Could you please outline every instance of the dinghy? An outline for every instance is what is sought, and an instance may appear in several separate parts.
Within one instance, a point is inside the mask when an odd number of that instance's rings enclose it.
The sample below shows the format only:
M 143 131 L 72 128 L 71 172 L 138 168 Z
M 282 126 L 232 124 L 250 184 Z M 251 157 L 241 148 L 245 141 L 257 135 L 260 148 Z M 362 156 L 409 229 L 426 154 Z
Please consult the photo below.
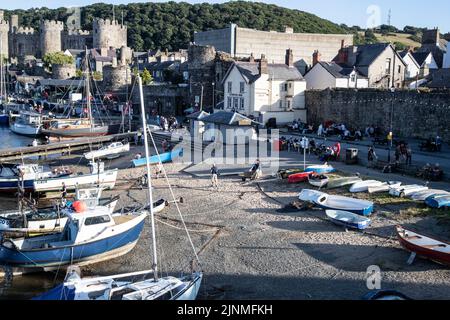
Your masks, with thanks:
M 326 214 L 330 220 L 339 225 L 341 225 L 347 228 L 351 228 L 361 230 L 365 229 L 370 225 L 371 221 L 370 219 L 350 212 L 344 211 L 330 210 L 326 210 Z
M 425 190 L 418 192 L 414 193 L 410 195 L 411 199 L 417 201 L 424 201 L 428 198 L 435 195 L 439 195 L 450 194 L 449 192 L 443 190 L 433 189 L 427 189 L 429 190 Z
M 313 172 L 317 174 L 325 174 L 332 173 L 336 171 L 332 166 L 326 164 L 324 165 L 318 165 L 310 166 L 305 169 L 305 172 Z
M 370 186 L 368 187 L 368 191 L 370 194 L 377 193 L 387 192 L 391 189 L 389 188 L 397 188 L 401 186 L 402 182 L 391 181 L 382 184 L 379 186 Z
M 393 187 L 389 189 L 389 194 L 393 196 L 400 197 L 405 197 L 421 191 L 428 190 L 429 188 L 425 186 L 421 185 L 407 185 L 405 186 Z
M 163 153 L 159 155 L 156 155 L 149 157 L 149 162 L 150 164 L 165 163 L 173 161 L 175 159 L 183 156 L 183 149 L 177 149 L 170 152 Z M 142 158 L 140 159 L 136 159 L 132 161 L 134 166 L 134 167 L 138 167 L 145 166 L 146 164 L 146 158 Z
M 301 173 L 297 173 L 289 176 L 288 179 L 288 183 L 292 184 L 297 183 L 305 182 L 308 181 L 309 176 L 310 176 L 314 173 L 310 172 L 303 172 Z
M 450 266 L 450 244 L 427 236 L 422 235 L 412 231 L 406 229 L 400 226 L 396 227 L 397 234 L 399 241 L 403 248 L 419 256 L 436 262 L 445 265 Z
M 285 170 L 279 170 L 277 173 L 277 177 L 279 177 L 281 179 L 288 179 L 289 176 L 293 174 L 300 173 L 304 172 L 304 169 L 289 169 Z
M 109 159 L 116 158 L 130 151 L 130 144 L 128 143 L 124 144 L 121 142 L 114 142 L 107 146 L 101 148 L 97 150 L 89 152 L 84 154 L 84 157 L 88 160 L 99 159 L 103 159 L 105 158 Z
M 318 191 L 313 190 L 303 189 L 299 196 L 299 200 L 312 203 L 322 208 L 330 210 L 347 211 L 357 214 L 367 216 L 371 215 L 373 211 L 374 207 L 373 202 L 346 197 L 333 195 L 329 195 L 325 193 Z
M 21 268 L 40 270 L 49 270 L 76 263 L 80 265 L 86 265 L 111 259 L 125 254 L 134 248 L 142 231 L 147 211 L 143 211 L 136 214 L 112 216 L 108 207 L 98 207 L 85 210 L 81 204 L 76 212 L 66 208 L 64 213 L 68 220 L 63 232 L 47 235 L 42 235 L 30 238 L 6 239 L 0 245 L 0 264 Z
M 323 175 L 313 175 L 308 178 L 309 184 L 316 187 L 321 188 L 325 187 L 328 183 L 329 179 L 327 176 Z
M 375 180 L 368 180 L 364 181 L 358 182 L 352 185 L 349 190 L 352 194 L 353 193 L 367 192 L 369 187 L 378 187 L 382 185 L 383 183 L 379 181 Z
M 450 206 L 450 194 L 439 194 L 428 197 L 425 201 L 425 202 L 429 207 L 434 208 L 440 209 L 441 208 L 449 208 Z
M 362 181 L 362 179 L 356 176 L 352 177 L 345 177 L 341 178 L 329 179 L 327 186 L 328 189 L 333 189 L 342 187 L 350 185 L 352 185 L 355 183 Z

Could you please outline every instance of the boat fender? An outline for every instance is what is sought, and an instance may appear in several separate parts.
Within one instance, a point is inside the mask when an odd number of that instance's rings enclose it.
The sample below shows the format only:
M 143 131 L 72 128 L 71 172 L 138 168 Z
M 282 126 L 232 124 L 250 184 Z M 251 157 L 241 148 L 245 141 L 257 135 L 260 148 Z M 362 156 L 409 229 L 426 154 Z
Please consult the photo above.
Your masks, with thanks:
M 72 205 L 76 213 L 82 213 L 86 211 L 87 207 L 85 202 L 79 201 L 75 201 Z

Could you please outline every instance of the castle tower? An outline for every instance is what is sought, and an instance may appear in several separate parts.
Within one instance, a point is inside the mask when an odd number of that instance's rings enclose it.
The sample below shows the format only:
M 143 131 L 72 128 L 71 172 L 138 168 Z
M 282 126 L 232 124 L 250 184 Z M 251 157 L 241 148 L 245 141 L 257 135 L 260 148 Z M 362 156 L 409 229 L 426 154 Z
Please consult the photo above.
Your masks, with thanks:
M 97 49 L 114 47 L 112 48 L 120 48 L 123 46 L 127 47 L 127 26 L 118 23 L 117 19 L 112 21 L 109 19 L 104 20 L 102 19 L 95 19 L 93 23 L 93 47 Z
M 19 28 L 19 16 L 17 15 L 11 15 L 10 18 L 10 32 L 13 33 Z
M 9 42 L 8 44 L 9 39 L 8 35 L 9 31 L 9 24 L 8 22 L 4 20 L 4 14 L 3 10 L 0 10 L 0 36 L 1 42 L 0 55 L 4 57 L 9 57 Z
M 62 49 L 62 33 L 64 29 L 64 25 L 63 22 L 57 21 L 52 21 L 46 20 L 41 22 L 40 35 L 40 42 L 41 56 L 44 57 L 48 53 L 60 52 Z

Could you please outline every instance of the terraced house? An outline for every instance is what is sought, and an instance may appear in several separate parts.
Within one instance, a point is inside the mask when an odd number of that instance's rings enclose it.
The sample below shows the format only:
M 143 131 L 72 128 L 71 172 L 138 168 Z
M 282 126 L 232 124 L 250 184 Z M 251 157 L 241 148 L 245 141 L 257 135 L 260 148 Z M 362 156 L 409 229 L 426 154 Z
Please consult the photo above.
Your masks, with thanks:
M 266 123 L 271 119 L 276 119 L 277 124 L 285 124 L 290 123 L 294 120 L 299 119 L 306 122 L 305 96 L 306 82 L 296 67 L 294 66 L 292 50 L 286 50 L 286 64 L 269 64 L 264 54 L 258 62 L 251 56 L 249 61 L 238 61 L 234 62 L 227 72 L 222 82 L 224 89 L 224 104 L 223 109 L 226 111 L 238 112 L 241 114 L 252 117 L 261 123 Z

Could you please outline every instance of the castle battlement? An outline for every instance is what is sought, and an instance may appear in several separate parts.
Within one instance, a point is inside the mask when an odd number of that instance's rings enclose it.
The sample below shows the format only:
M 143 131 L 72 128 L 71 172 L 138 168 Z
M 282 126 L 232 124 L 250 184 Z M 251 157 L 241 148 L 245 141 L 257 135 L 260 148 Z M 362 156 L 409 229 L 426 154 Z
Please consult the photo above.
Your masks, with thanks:
M 60 21 L 50 20 L 43 20 L 45 21 L 41 22 L 41 27 L 48 30 L 49 29 L 53 29 L 58 30 L 60 31 L 64 29 L 64 23 Z
M 101 28 L 104 27 L 117 27 L 121 29 L 125 29 L 128 28 L 124 25 L 120 24 L 117 20 L 103 19 L 94 19 L 94 25 Z
M 20 27 L 15 30 L 15 34 L 34 34 L 35 31 L 34 28 L 30 27 Z
M 69 30 L 67 33 L 68 36 L 87 36 L 91 35 L 91 32 L 87 30 Z
M 1 20 L 0 21 L 0 27 L 1 29 L 4 25 L 5 26 L 9 28 L 9 21 Z

